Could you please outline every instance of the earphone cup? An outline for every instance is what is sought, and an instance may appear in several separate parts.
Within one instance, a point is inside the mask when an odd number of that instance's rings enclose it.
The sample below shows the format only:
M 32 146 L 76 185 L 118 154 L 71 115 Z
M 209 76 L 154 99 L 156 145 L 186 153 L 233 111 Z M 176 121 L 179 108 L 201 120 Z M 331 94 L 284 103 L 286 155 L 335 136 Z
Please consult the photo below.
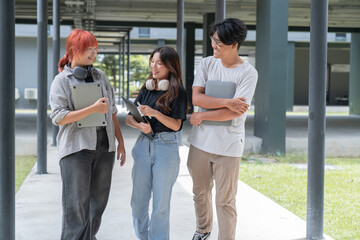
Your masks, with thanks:
M 166 91 L 168 90 L 169 84 L 169 80 L 164 79 L 160 81 L 159 84 L 159 90 Z
M 146 88 L 150 91 L 154 90 L 155 88 L 155 84 L 153 80 L 152 79 L 148 79 L 146 82 Z
M 88 74 L 88 70 L 82 67 L 77 66 L 73 69 L 73 73 L 76 78 L 80 79 L 84 79 L 86 78 Z

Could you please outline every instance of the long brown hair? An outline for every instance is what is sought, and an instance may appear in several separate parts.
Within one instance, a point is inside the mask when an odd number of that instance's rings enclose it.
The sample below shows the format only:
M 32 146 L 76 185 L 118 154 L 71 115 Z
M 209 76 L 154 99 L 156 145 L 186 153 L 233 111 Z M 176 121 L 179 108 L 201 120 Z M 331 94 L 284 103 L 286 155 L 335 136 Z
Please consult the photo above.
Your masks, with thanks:
M 176 51 L 177 50 L 167 46 L 163 46 L 165 47 L 160 47 L 154 50 L 150 56 L 149 61 L 149 67 L 153 58 L 154 54 L 158 52 L 160 55 L 160 59 L 161 61 L 169 71 L 169 75 L 168 78 L 169 82 L 169 86 L 168 90 L 161 95 L 156 102 L 156 105 L 163 113 L 168 114 L 171 112 L 171 104 L 178 96 L 179 91 L 179 87 L 183 85 L 182 78 L 180 61 L 179 56 Z M 151 71 L 150 73 L 148 79 L 154 79 Z M 141 87 L 144 88 L 146 83 Z
M 58 64 L 58 71 L 61 72 L 63 71 L 65 65 L 69 63 L 73 58 L 74 57 L 84 53 L 90 46 L 96 47 L 97 49 L 98 43 L 96 37 L 90 32 L 80 29 L 74 29 L 69 35 L 66 41 L 66 53 L 63 58 L 61 58 Z

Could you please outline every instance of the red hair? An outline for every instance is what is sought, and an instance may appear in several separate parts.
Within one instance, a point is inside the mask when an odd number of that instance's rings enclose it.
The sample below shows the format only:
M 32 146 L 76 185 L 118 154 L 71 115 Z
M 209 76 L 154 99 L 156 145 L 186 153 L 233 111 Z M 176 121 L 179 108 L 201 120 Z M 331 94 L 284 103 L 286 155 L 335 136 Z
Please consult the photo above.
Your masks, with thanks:
M 66 53 L 63 58 L 61 58 L 58 64 L 58 71 L 61 72 L 63 71 L 65 65 L 69 63 L 75 57 L 82 54 L 91 46 L 98 48 L 98 43 L 96 38 L 92 33 L 85 30 L 79 29 L 74 29 L 69 35 L 66 41 Z

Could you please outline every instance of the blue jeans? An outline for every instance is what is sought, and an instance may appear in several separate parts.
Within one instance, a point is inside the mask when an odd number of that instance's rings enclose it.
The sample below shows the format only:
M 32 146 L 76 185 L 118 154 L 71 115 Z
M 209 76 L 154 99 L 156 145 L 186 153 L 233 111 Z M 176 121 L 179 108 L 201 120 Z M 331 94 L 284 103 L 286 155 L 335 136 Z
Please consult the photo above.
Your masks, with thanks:
M 174 132 L 163 132 L 155 134 L 153 141 L 141 134 L 138 138 L 136 143 L 132 151 L 134 162 L 132 173 L 133 186 L 131 202 L 133 221 L 136 235 L 139 240 L 169 240 L 169 226 L 170 204 L 172 188 L 178 176 L 180 161 L 177 134 Z M 149 203 L 151 196 L 151 192 L 153 195 L 153 202 L 151 222 L 149 218 Z

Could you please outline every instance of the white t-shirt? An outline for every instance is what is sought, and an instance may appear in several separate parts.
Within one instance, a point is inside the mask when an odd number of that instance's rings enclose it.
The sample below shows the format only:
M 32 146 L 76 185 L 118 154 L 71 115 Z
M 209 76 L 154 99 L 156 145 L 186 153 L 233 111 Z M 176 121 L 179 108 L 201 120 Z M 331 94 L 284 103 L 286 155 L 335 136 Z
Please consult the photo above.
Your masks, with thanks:
M 244 147 L 245 127 L 246 113 L 241 116 L 232 120 L 231 126 L 223 126 L 202 124 L 198 127 L 193 127 L 188 138 L 188 142 L 195 147 L 201 150 L 214 154 L 233 157 L 242 157 Z M 222 65 L 221 60 L 211 56 L 201 60 L 199 67 L 196 71 L 196 75 L 194 80 L 193 87 L 205 87 L 205 82 L 208 80 L 235 82 L 236 86 L 235 98 L 243 97 L 247 99 L 246 101 L 249 106 L 254 94 L 258 77 L 257 71 L 252 65 L 245 61 L 240 66 L 233 68 L 227 68 Z M 198 112 L 204 111 L 201 107 Z

